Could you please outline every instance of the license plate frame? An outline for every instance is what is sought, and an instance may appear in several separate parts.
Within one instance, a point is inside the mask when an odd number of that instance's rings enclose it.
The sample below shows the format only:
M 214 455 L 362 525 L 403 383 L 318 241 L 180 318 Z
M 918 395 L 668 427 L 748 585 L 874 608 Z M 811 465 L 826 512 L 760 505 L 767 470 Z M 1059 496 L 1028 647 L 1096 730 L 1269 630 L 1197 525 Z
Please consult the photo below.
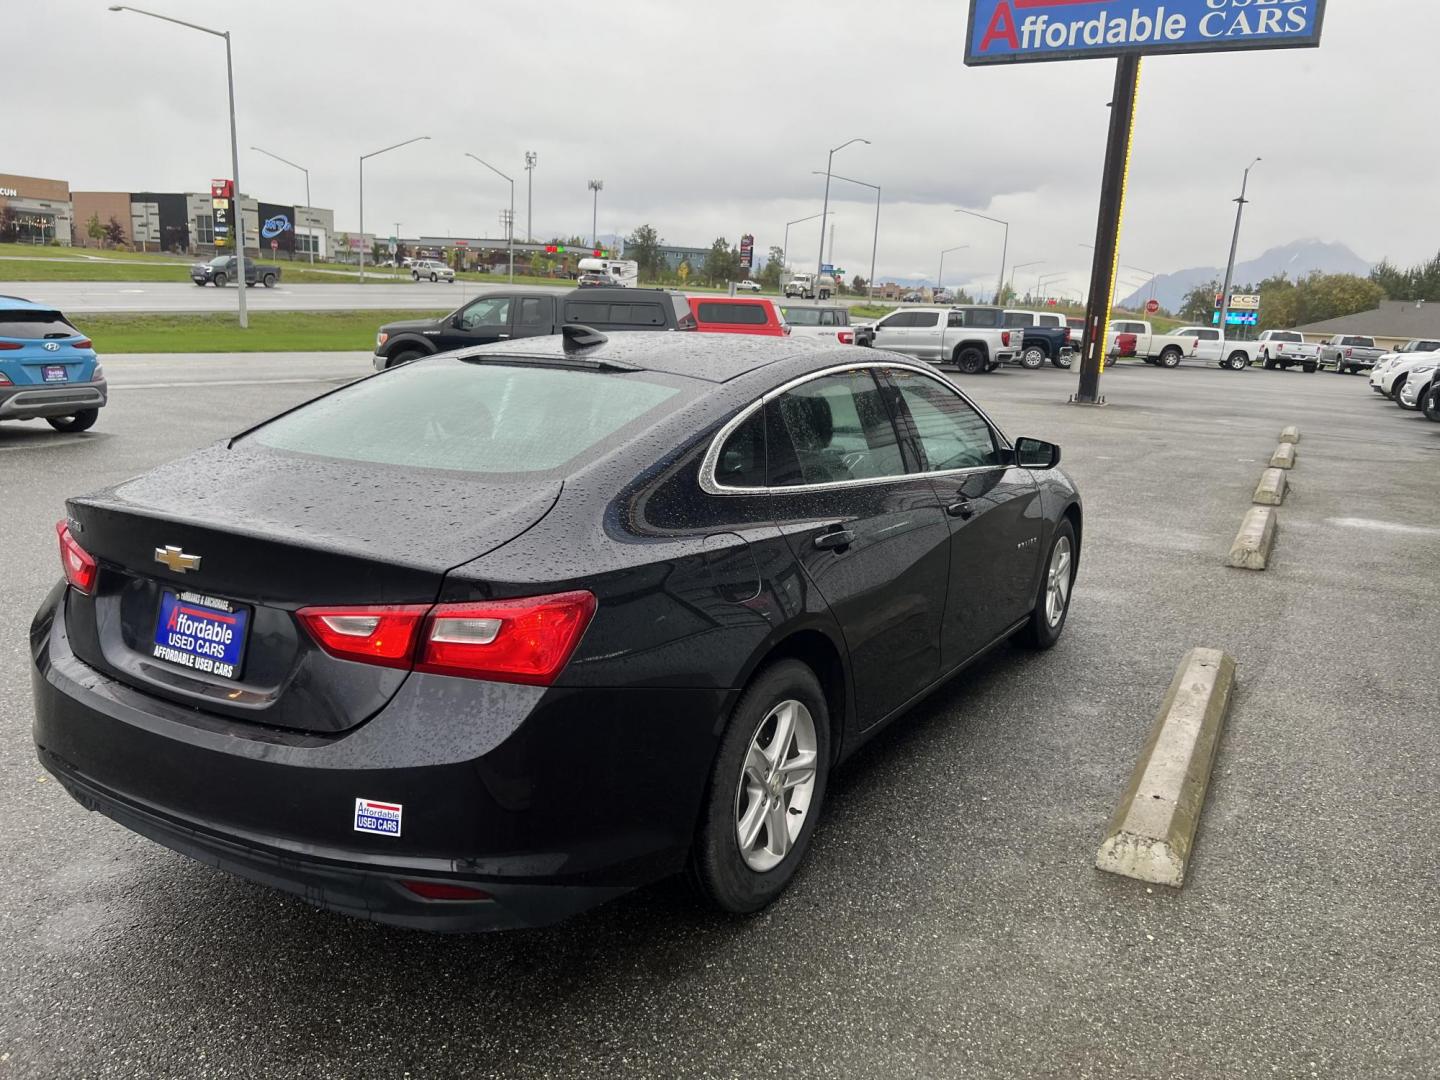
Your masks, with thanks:
M 241 678 L 248 642 L 251 612 L 249 606 L 187 590 L 162 587 L 152 639 L 151 658 L 176 669 L 233 682 Z
M 47 364 L 42 367 L 42 379 L 46 384 L 68 382 L 68 371 L 64 364 Z

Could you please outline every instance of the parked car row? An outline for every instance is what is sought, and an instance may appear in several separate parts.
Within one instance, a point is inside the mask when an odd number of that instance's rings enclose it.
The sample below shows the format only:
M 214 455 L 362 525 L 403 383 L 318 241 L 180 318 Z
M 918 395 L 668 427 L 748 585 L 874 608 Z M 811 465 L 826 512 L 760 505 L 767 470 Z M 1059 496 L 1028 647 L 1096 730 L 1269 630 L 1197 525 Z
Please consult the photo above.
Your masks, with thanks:
M 1440 422 L 1440 340 L 1414 339 L 1395 351 L 1382 355 L 1372 368 L 1369 381 L 1370 389 L 1406 409 L 1422 411 L 1429 420 Z
M 1075 355 L 1068 322 L 1062 314 L 977 305 L 905 307 L 890 313 L 873 323 L 874 346 L 930 362 L 938 366 L 951 366 L 968 375 L 992 371 L 1005 363 L 1015 363 L 1032 370 L 1040 368 L 1048 360 L 1056 367 L 1069 368 Z

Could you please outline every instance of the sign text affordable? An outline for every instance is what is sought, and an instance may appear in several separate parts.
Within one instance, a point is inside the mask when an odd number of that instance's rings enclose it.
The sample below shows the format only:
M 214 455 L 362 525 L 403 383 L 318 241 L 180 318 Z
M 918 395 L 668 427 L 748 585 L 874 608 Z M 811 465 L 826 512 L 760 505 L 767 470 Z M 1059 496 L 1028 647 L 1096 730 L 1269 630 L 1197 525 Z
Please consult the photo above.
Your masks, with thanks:
M 965 60 L 966 65 L 1120 56 L 1127 53 L 1204 52 L 1256 48 L 1314 47 L 1319 44 L 1326 0 L 1004 0 L 971 0 L 971 15 Z

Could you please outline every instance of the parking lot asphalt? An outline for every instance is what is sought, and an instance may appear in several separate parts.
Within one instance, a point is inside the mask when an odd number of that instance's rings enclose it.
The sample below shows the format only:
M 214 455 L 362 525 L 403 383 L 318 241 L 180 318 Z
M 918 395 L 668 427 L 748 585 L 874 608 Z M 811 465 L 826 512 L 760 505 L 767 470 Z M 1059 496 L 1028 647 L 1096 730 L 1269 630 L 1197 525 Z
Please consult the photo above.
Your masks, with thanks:
M 77 807 L 33 759 L 25 629 L 58 571 L 53 528 L 65 497 L 126 477 L 368 370 L 363 354 L 106 360 L 115 393 L 92 433 L 61 436 L 40 423 L 0 425 L 1 532 L 8 571 L 0 580 L 0 804 L 0 1077 L 733 1077 L 1434 1077 L 1440 1054 L 1440 925 L 1435 904 L 1440 826 L 1433 678 L 1440 598 L 1434 559 L 1440 548 L 1440 428 L 1371 395 L 1361 379 L 1324 374 L 1126 366 L 1105 377 L 1105 409 L 1066 406 L 1074 374 L 1010 369 L 964 382 L 1009 434 L 1054 438 L 1084 493 L 1087 521 L 1072 615 L 1060 645 L 1042 655 L 1004 647 L 897 723 L 836 775 L 808 863 L 779 903 L 751 920 L 723 920 L 696 906 L 677 883 L 650 888 L 554 928 L 480 937 L 432 937 L 330 915 L 173 854 Z M 1177 662 L 1195 644 L 1226 648 L 1240 663 L 1237 690 L 1184 892 L 1099 874 L 1094 852 Z M 1225 554 L 1283 425 L 1304 431 L 1271 570 L 1262 574 L 1226 569 Z

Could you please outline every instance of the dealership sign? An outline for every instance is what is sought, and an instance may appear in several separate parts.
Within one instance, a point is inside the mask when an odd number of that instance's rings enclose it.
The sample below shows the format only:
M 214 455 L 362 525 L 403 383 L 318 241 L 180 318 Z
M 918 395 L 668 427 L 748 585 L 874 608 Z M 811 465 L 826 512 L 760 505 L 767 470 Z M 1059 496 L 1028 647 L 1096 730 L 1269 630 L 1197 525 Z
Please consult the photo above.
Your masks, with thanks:
M 1228 51 L 1250 48 L 1314 47 L 1319 45 L 1326 0 L 972 0 L 965 60 L 966 65 L 1093 58 L 1137 54 Z

